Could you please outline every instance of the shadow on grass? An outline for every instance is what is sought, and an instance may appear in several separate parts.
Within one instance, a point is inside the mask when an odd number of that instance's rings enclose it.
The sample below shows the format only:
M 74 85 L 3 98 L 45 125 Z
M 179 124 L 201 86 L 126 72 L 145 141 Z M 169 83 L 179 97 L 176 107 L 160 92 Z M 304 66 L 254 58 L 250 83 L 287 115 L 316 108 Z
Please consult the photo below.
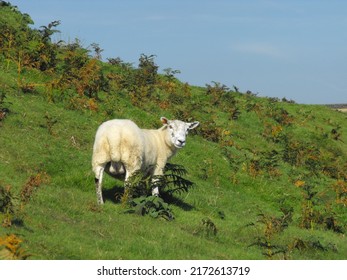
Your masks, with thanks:
M 124 193 L 124 186 L 120 185 L 116 185 L 109 189 L 103 189 L 103 195 L 104 201 L 109 201 L 115 204 L 119 204 L 121 203 L 121 199 Z M 181 199 L 171 194 L 166 192 L 161 192 L 160 196 L 166 203 L 174 205 L 180 208 L 185 211 L 190 211 L 194 209 L 195 208 L 191 205 L 185 202 Z
M 190 211 L 194 209 L 195 208 L 191 205 L 185 202 L 181 199 L 169 193 L 165 192 L 163 192 L 162 194 L 161 192 L 161 197 L 162 197 L 164 201 L 170 204 L 172 204 L 180 208 L 185 211 Z
M 114 203 L 115 204 L 119 204 L 121 201 L 121 197 L 123 196 L 124 192 L 124 187 L 119 185 L 116 185 L 110 189 L 103 189 L 103 195 L 104 201 L 109 201 Z

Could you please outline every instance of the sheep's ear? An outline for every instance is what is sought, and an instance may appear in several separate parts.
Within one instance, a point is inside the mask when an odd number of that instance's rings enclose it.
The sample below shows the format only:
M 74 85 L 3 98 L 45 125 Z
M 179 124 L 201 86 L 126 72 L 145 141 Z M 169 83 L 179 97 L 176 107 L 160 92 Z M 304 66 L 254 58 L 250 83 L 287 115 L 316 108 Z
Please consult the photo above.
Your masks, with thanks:
M 200 123 L 197 121 L 194 122 L 189 124 L 189 128 L 190 130 L 196 128 Z
M 163 117 L 160 118 L 160 119 L 163 124 L 166 125 L 170 122 L 169 121 L 167 118 Z

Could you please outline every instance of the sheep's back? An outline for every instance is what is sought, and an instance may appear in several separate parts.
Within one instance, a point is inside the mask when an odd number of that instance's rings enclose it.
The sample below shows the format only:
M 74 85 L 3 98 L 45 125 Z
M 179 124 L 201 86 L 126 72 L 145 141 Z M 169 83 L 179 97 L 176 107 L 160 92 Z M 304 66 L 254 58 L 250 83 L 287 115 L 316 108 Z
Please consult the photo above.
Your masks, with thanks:
M 100 145 L 103 146 L 103 149 L 107 150 L 111 158 L 111 160 L 117 162 L 122 161 L 126 161 L 135 154 L 138 156 L 143 154 L 143 136 L 140 128 L 133 122 L 129 120 L 110 120 L 102 124 L 97 131 L 96 140 L 99 139 Z

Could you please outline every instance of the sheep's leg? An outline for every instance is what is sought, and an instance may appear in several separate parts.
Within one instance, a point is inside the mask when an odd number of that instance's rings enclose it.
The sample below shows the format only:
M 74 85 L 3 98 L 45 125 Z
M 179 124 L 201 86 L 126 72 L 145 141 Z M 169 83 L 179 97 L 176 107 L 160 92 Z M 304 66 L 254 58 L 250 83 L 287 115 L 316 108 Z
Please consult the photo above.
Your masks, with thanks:
M 152 189 L 152 196 L 159 196 L 159 188 L 158 184 L 159 180 L 158 178 L 155 178 L 155 176 L 162 176 L 163 174 L 163 168 L 157 166 L 154 171 L 153 174 L 154 178 L 152 178 L 152 184 L 154 187 Z
M 152 189 L 152 196 L 159 196 L 159 190 L 158 186 L 153 188 Z
M 129 179 L 133 174 L 134 173 L 127 171 L 129 170 L 126 170 L 124 184 L 124 196 L 126 199 L 130 199 L 132 196 L 133 195 L 131 189 L 131 183 Z
M 97 199 L 97 203 L 101 205 L 101 204 L 105 204 L 104 203 L 102 195 L 102 181 L 103 179 L 104 167 L 100 167 L 102 166 L 98 167 L 96 171 L 95 172 L 95 181 L 96 191 Z

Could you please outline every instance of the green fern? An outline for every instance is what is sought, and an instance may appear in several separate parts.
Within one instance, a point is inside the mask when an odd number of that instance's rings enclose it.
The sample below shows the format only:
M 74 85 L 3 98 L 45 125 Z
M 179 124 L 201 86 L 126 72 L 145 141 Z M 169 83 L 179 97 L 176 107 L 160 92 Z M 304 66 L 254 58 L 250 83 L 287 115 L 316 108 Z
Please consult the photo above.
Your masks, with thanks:
M 155 196 L 142 196 L 131 200 L 130 205 L 133 208 L 126 211 L 124 212 L 127 213 L 134 213 L 143 216 L 148 215 L 153 218 L 163 218 L 167 220 L 173 220 L 174 216 L 169 206 L 162 198 Z
M 148 196 L 148 194 L 153 188 L 158 187 L 160 191 L 171 195 L 174 193 L 188 192 L 194 183 L 182 177 L 187 173 L 186 169 L 181 165 L 171 164 L 167 164 L 164 169 L 164 175 L 149 177 L 141 171 L 137 172 L 128 180 L 126 190 L 122 198 L 122 202 L 124 206 L 126 205 L 130 206 L 130 210 L 124 211 L 127 213 L 134 213 L 143 216 L 148 215 L 154 218 L 160 217 L 169 220 L 175 219 L 170 206 L 162 198 L 155 196 Z
M 158 187 L 165 191 L 169 194 L 178 193 L 178 194 L 182 193 L 187 192 L 194 186 L 194 183 L 187 179 L 183 177 L 183 176 L 187 174 L 187 170 L 181 165 L 174 164 L 168 163 L 165 167 L 163 176 L 157 176 L 154 181 L 157 184 L 162 184 Z

